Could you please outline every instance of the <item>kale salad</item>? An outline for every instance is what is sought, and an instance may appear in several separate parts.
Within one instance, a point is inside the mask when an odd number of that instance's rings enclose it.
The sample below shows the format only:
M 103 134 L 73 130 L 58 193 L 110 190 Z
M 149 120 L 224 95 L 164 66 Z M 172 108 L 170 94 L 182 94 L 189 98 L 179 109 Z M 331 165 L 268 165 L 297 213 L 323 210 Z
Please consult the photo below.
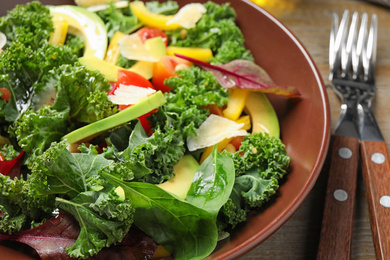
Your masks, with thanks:
M 255 64 L 250 50 L 246 49 L 243 35 L 235 22 L 236 14 L 228 2 L 220 5 L 212 2 L 187 4 L 181 8 L 177 2 L 114 1 L 104 5 L 89 5 L 87 1 L 78 0 L 75 5 L 49 6 L 36 1 L 17 6 L 0 19 L 0 241 L 17 241 L 31 246 L 41 259 L 153 259 L 161 258 L 202 259 L 214 252 L 219 240 L 226 238 L 231 230 L 247 220 L 249 211 L 261 209 L 275 194 L 283 177 L 288 171 L 290 160 L 280 137 L 278 119 L 265 93 L 296 97 L 300 92 L 292 87 L 277 86 L 261 68 Z

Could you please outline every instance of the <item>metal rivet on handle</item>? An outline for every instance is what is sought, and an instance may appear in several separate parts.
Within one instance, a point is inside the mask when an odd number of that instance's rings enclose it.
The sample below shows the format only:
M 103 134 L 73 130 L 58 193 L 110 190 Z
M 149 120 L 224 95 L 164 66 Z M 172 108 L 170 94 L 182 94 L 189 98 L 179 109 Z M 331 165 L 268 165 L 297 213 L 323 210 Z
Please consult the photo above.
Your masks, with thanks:
M 349 148 L 343 147 L 338 150 L 338 154 L 341 158 L 346 159 L 348 159 L 352 157 L 352 152 Z
M 333 195 L 336 200 L 342 202 L 347 200 L 348 198 L 348 194 L 345 190 L 339 189 L 338 189 L 334 191 Z
M 385 156 L 383 154 L 379 153 L 374 153 L 371 157 L 371 159 L 374 163 L 379 164 L 381 164 L 385 162 Z
M 388 208 L 390 208 L 390 196 L 382 196 L 380 199 L 380 204 L 385 207 Z

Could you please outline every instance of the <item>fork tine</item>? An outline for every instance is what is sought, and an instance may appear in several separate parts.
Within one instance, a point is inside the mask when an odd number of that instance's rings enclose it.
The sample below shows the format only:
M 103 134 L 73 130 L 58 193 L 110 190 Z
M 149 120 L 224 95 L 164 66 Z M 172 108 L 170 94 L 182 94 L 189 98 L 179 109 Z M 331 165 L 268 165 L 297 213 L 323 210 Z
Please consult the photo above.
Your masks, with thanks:
M 362 68 L 362 59 L 361 59 L 363 52 L 367 31 L 367 13 L 363 13 L 361 20 L 358 36 L 357 41 L 354 46 L 353 48 L 352 57 L 352 61 L 353 79 L 357 79 L 360 74 L 361 74 Z
M 331 71 L 330 75 L 330 79 L 332 79 L 335 74 L 339 71 L 341 64 L 341 50 L 347 34 L 347 30 L 349 15 L 349 11 L 345 10 L 339 27 L 337 27 L 338 23 L 338 19 L 337 14 L 333 14 L 333 23 L 331 33 L 330 54 L 330 61 L 329 59 Z
M 374 77 L 374 73 L 376 60 L 377 38 L 377 17 L 374 13 L 371 20 L 371 23 L 365 51 L 363 58 L 364 78 L 367 80 L 372 80 Z
M 358 12 L 354 12 L 351 23 L 348 33 L 348 36 L 346 40 L 346 44 L 342 44 L 341 62 L 341 66 L 342 72 L 341 76 L 344 77 L 348 76 L 351 68 L 352 60 L 352 54 L 351 56 L 353 44 L 356 42 L 356 37 L 358 18 Z
M 332 74 L 335 63 L 335 58 L 336 54 L 335 45 L 336 38 L 338 27 L 338 21 L 339 23 L 338 15 L 337 13 L 333 13 L 331 30 L 330 34 L 329 53 L 329 58 L 330 74 L 329 78 L 331 81 L 333 76 Z

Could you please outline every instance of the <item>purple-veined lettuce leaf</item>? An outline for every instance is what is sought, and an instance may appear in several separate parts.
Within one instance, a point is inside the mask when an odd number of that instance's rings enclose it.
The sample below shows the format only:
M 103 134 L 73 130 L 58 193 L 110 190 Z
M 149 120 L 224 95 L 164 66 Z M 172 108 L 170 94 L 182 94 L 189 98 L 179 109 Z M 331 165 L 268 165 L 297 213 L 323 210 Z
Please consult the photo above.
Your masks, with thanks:
M 35 228 L 9 235 L 0 233 L 0 239 L 11 240 L 26 244 L 35 249 L 39 256 L 43 260 L 55 259 L 62 260 L 68 260 L 75 259 L 70 257 L 66 251 L 66 247 L 71 247 L 75 242 L 80 233 L 80 229 L 78 223 L 72 215 L 62 210 L 58 216 L 52 218 L 43 224 Z M 157 246 L 156 242 L 142 232 L 136 229 L 131 229 L 121 242 L 111 247 L 102 249 L 98 254 L 88 259 L 95 260 L 105 259 L 116 260 L 151 259 L 155 253 Z
M 291 98 L 300 96 L 300 92 L 295 87 L 289 86 L 280 86 L 275 84 L 266 72 L 265 70 L 251 61 L 245 60 L 234 60 L 228 63 L 221 65 L 213 65 L 190 57 L 175 53 L 175 56 L 189 61 L 208 71 L 212 72 L 222 87 L 227 88 L 238 87 L 244 89 L 249 89 L 265 93 L 269 93 L 289 97 Z

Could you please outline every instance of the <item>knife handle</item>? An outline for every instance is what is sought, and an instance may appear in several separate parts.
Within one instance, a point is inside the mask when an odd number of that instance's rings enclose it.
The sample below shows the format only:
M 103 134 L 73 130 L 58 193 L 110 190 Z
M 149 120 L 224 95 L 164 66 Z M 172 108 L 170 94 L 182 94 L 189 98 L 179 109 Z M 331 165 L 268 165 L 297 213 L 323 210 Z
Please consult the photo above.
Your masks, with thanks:
M 331 161 L 327 186 L 319 245 L 317 255 L 317 259 L 341 260 L 346 259 L 350 259 L 351 255 L 352 242 L 353 220 L 355 204 L 357 178 L 359 155 L 359 140 L 356 138 L 334 135 L 331 154 Z
M 376 259 L 390 259 L 390 168 L 389 155 L 387 149 L 386 143 L 381 141 L 361 141 L 361 148 L 362 170 L 365 184 L 370 214 L 370 219 L 376 255 Z

